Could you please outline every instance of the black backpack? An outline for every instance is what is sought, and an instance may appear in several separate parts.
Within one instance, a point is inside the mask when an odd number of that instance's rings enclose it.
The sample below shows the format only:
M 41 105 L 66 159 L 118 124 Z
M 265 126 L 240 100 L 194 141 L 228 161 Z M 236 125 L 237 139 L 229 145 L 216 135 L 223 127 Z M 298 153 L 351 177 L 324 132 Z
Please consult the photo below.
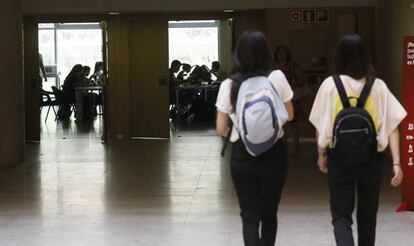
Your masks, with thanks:
M 374 83 L 366 82 L 358 99 L 357 106 L 355 107 L 351 107 L 348 97 L 342 82 L 338 75 L 333 76 L 343 107 L 343 108 L 338 114 L 335 119 L 333 131 L 333 139 L 331 152 L 331 156 L 334 161 L 350 169 L 359 169 L 368 164 L 377 151 L 377 135 L 373 120 L 369 114 L 364 108 L 364 106 Z

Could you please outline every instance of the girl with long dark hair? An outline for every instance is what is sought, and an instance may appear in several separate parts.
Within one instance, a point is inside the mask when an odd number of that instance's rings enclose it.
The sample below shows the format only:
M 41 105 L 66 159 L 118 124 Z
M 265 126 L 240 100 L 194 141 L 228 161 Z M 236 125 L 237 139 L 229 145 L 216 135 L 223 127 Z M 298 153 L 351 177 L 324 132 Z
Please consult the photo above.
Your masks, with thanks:
M 284 138 L 280 138 L 269 150 L 257 156 L 253 156 L 248 153 L 244 144 L 240 139 L 239 130 L 236 126 L 229 128 L 229 121 L 235 122 L 237 113 L 235 109 L 239 90 L 243 81 L 227 79 L 221 85 L 217 100 L 217 132 L 222 136 L 227 136 L 230 132 L 230 141 L 234 143 L 231 156 L 231 175 L 237 194 L 241 211 L 241 215 L 243 226 L 243 237 L 246 246 L 273 246 L 275 243 L 277 227 L 277 212 L 283 187 L 287 173 L 287 160 L 286 143 Z M 247 77 L 266 76 L 275 88 L 289 115 L 289 120 L 293 119 L 293 107 L 291 101 L 293 93 L 285 76 L 281 71 L 271 71 L 271 56 L 267 39 L 260 31 L 247 31 L 240 37 L 235 51 L 232 74 L 242 74 Z
M 355 244 L 351 227 L 353 223 L 352 216 L 356 199 L 358 203 L 357 208 L 358 246 L 375 246 L 376 219 L 379 203 L 379 198 L 382 169 L 382 153 L 389 144 L 392 156 L 394 176 L 391 181 L 391 186 L 397 186 L 401 184 L 403 177 L 400 162 L 398 126 L 407 113 L 382 80 L 377 78 L 370 57 L 368 47 L 357 34 L 344 36 L 338 43 L 334 63 L 334 71 L 335 75 L 328 78 L 323 82 L 317 94 L 310 116 L 311 123 L 315 126 L 318 144 L 318 166 L 321 172 L 328 174 L 330 193 L 330 204 L 336 244 L 340 246 L 351 246 Z M 335 150 L 337 142 L 337 128 L 339 123 L 334 121 L 340 116 L 344 106 L 352 110 L 357 107 L 363 108 L 370 117 L 374 134 L 372 153 L 369 158 L 356 165 L 363 156 L 353 156 L 354 161 L 344 160 L 341 153 Z M 347 131 L 343 131 L 343 134 L 356 134 L 356 131 Z M 364 139 L 350 138 L 356 144 Z M 339 93 L 341 85 L 346 94 Z M 365 86 L 370 90 L 364 90 Z M 369 94 L 363 92 L 368 91 Z

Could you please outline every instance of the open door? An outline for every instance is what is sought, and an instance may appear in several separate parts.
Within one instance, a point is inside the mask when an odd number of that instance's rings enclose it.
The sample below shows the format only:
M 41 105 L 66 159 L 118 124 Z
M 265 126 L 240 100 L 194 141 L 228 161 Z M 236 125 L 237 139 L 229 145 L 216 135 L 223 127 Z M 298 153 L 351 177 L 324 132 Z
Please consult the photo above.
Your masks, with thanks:
M 38 25 L 36 21 L 30 18 L 24 18 L 24 76 L 25 98 L 25 131 L 26 141 L 31 141 L 40 142 L 40 85 L 41 81 L 39 78 L 39 62 L 38 39 Z
M 131 98 L 131 137 L 138 137 L 163 138 L 169 138 L 170 134 L 169 127 L 169 112 L 168 107 L 169 103 L 168 82 L 168 22 L 160 18 L 146 18 L 148 19 L 132 20 L 130 24 L 130 64 Z
M 108 119 L 109 121 L 108 112 L 108 100 L 107 93 L 108 85 L 107 87 L 108 77 L 108 40 L 107 29 L 107 25 L 106 21 L 102 21 L 100 24 L 102 31 L 102 56 L 104 65 L 104 69 L 103 86 L 102 94 L 103 100 L 103 131 L 101 139 L 104 143 L 108 142 L 108 134 L 109 124 Z

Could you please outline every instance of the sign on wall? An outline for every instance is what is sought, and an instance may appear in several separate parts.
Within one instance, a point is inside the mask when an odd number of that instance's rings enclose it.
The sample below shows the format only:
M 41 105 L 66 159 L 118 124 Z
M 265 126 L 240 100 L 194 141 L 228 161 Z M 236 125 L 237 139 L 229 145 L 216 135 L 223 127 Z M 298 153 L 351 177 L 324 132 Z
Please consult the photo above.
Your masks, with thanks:
M 398 210 L 401 211 L 409 210 L 414 211 L 414 134 L 414 105 L 412 97 L 412 94 L 414 90 L 414 36 L 405 36 L 403 40 L 403 105 L 408 114 L 402 123 L 401 158 L 402 156 L 401 163 L 404 174 L 404 178 L 402 186 L 402 204 Z
M 307 23 L 325 23 L 329 22 L 329 10 L 327 9 L 293 9 L 295 10 L 290 10 L 289 21 L 292 25 L 292 23 L 296 24 Z

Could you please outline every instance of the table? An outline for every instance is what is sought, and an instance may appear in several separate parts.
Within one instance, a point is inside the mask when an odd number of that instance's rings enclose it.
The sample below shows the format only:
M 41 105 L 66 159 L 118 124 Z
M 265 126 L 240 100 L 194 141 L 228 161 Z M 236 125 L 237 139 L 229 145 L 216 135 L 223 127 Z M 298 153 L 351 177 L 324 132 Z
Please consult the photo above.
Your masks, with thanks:
M 179 112 L 180 109 L 179 98 L 180 91 L 190 90 L 194 91 L 198 90 L 202 90 L 204 93 L 204 99 L 206 103 L 208 98 L 207 96 L 208 94 L 207 92 L 210 87 L 210 85 L 179 85 L 177 86 L 176 87 L 176 99 L 177 117 L 177 125 L 178 127 L 180 113 Z
M 103 86 L 78 86 L 80 87 L 75 87 L 76 97 L 76 103 L 75 114 L 76 120 L 80 121 L 81 120 L 84 118 L 83 103 L 83 98 L 84 92 L 87 92 L 98 91 L 98 93 L 102 92 L 103 90 Z

